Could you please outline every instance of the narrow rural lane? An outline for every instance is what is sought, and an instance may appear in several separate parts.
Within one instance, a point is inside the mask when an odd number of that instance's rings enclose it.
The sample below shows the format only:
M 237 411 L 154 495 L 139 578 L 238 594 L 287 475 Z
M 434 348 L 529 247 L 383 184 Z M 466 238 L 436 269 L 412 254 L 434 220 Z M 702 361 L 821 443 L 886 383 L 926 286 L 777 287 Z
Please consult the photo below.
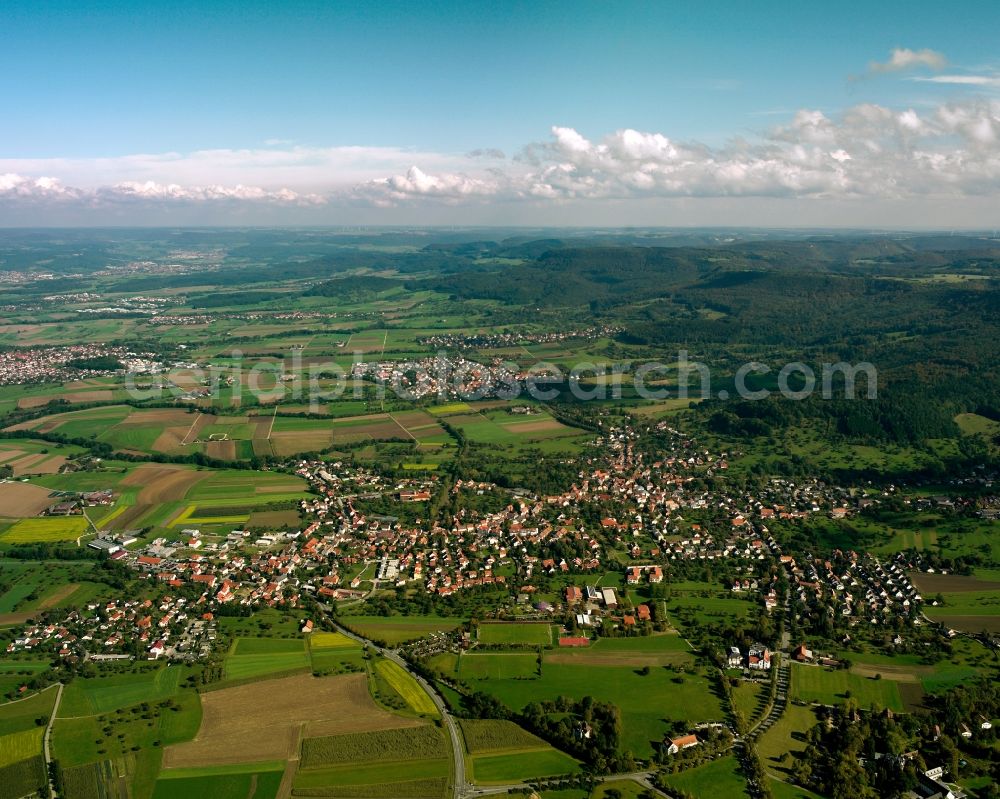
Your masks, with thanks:
M 51 732 L 60 704 L 64 687 L 61 682 L 58 685 L 56 698 L 45 731 L 43 739 L 43 751 L 47 777 L 49 785 L 50 794 L 54 799 L 58 796 L 55 784 L 52 778 L 50 747 Z

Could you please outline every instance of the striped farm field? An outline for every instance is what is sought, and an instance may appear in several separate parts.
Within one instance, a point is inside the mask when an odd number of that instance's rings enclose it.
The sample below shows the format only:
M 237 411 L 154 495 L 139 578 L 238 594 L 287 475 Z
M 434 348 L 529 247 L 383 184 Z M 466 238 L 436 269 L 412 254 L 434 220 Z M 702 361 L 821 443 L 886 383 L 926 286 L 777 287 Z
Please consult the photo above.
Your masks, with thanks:
M 167 526 L 172 527 L 191 524 L 202 524 L 206 525 L 213 524 L 245 524 L 249 518 L 250 513 L 230 514 L 221 513 L 217 515 L 197 515 L 202 512 L 212 513 L 212 509 L 203 505 L 188 505 L 181 513 L 170 521 Z
M 38 755 L 42 750 L 42 740 L 44 733 L 44 727 L 39 726 L 34 728 L 13 733 L 0 737 L 0 768 Z
M 873 702 L 901 713 L 904 709 L 897 682 L 888 679 L 876 679 L 872 677 L 866 677 L 843 670 L 832 670 L 816 666 L 792 665 L 791 696 L 806 702 L 814 702 L 831 705 L 845 702 L 848 695 L 856 700 L 861 707 L 869 707 Z
M 411 675 L 395 662 L 388 660 L 379 660 L 375 666 L 379 673 L 413 710 L 421 714 L 437 716 L 438 712 L 432 700 Z
M 390 646 L 418 639 L 437 632 L 448 632 L 455 629 L 464 623 L 464 619 L 432 616 L 345 616 L 341 618 L 341 623 L 353 632 L 377 642 L 384 642 Z
M 519 644 L 547 646 L 551 644 L 553 639 L 551 625 L 547 623 L 523 623 L 513 622 L 507 623 L 498 623 L 480 624 L 478 628 L 478 640 L 483 643 L 494 644 Z

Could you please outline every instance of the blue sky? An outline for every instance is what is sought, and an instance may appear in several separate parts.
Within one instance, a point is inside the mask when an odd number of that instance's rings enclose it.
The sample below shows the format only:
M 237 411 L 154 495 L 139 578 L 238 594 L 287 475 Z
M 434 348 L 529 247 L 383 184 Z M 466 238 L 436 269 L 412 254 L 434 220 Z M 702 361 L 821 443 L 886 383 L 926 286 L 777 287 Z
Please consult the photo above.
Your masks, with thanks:
M 588 225 L 622 203 L 658 219 L 656 208 L 697 197 L 707 218 L 719 210 L 738 216 L 720 197 L 810 198 L 838 203 L 871 193 L 848 181 L 817 180 L 815 159 L 807 180 L 799 162 L 795 177 L 731 184 L 732 168 L 766 169 L 776 145 L 794 147 L 786 130 L 801 112 L 821 112 L 840 132 L 795 142 L 849 155 L 830 164 L 863 164 L 852 143 L 866 147 L 867 130 L 840 121 L 853 108 L 870 105 L 900 114 L 911 110 L 930 123 L 950 104 L 973 110 L 956 123 L 954 115 L 920 133 L 957 164 L 955 130 L 998 125 L 1000 4 L 993 2 L 928 3 L 676 2 L 393 3 L 283 2 L 5 2 L 0 7 L 0 90 L 7 110 L 0 140 L 0 222 L 24 223 L 37 216 L 142 221 L 141 204 L 197 207 L 213 221 L 246 220 L 245 200 L 263 217 L 278 205 L 296 205 L 303 221 L 397 221 L 439 221 L 448 217 L 478 223 L 543 213 L 560 222 L 567 205 L 582 208 Z M 599 150 L 605 140 L 614 151 L 617 131 L 663 136 L 681 151 L 598 162 L 553 129 L 570 129 Z M 908 189 L 861 198 L 855 207 L 865 219 L 875 199 L 884 202 L 886 221 L 930 189 L 926 167 Z M 703 146 L 712 165 L 726 161 L 725 175 L 677 170 L 678 159 L 689 163 Z M 983 185 L 980 177 L 951 207 L 978 208 L 997 186 Z M 578 180 L 572 186 L 552 184 L 550 167 L 565 174 L 567 163 Z M 751 160 L 734 165 L 734 141 L 753 148 Z M 923 153 L 927 142 L 893 154 L 897 161 Z M 621 181 L 637 165 L 654 181 Z M 164 187 L 126 191 L 131 207 L 112 188 L 123 185 Z M 235 186 L 259 188 L 258 197 L 228 191 Z M 996 152 L 980 153 L 991 176 Z M 898 188 L 900 163 L 884 183 Z M 211 197 L 193 190 L 220 186 Z M 65 190 L 53 209 L 55 185 Z M 883 125 L 878 137 L 899 135 Z M 893 51 L 911 54 L 891 64 Z

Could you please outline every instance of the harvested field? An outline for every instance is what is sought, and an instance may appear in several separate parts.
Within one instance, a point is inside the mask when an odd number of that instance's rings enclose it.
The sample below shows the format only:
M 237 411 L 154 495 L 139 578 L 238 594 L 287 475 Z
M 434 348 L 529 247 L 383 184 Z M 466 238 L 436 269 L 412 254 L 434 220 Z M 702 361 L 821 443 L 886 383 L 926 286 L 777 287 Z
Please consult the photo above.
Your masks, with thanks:
M 899 685 L 899 692 L 906 712 L 914 712 L 922 708 L 925 692 L 922 684 L 918 683 L 901 682 Z
M 204 444 L 204 450 L 206 455 L 210 457 L 222 460 L 236 460 L 236 441 L 232 440 L 225 440 L 223 441 L 209 441 Z
M 409 434 L 397 423 L 392 418 L 364 424 L 360 423 L 349 425 L 337 425 L 332 430 L 334 442 L 352 442 L 370 439 L 409 438 Z
M 108 523 L 110 529 L 125 530 L 135 526 L 140 519 L 159 505 L 168 502 L 175 502 L 183 498 L 192 487 L 211 473 L 164 464 L 142 464 L 121 481 L 121 486 L 142 486 L 138 493 L 134 504 L 127 508 Z
M 581 649 L 570 651 L 555 651 L 545 655 L 545 663 L 581 666 L 600 666 L 637 668 L 648 666 L 667 666 L 684 664 L 692 662 L 692 655 L 685 651 L 654 653 L 597 652 Z
M 147 504 L 135 504 L 126 508 L 119 514 L 102 526 L 102 529 L 119 530 L 125 530 L 132 529 L 140 518 L 151 510 L 154 506 Z
M 294 527 L 300 523 L 300 517 L 298 511 L 292 510 L 285 510 L 283 511 L 263 511 L 251 513 L 247 525 L 250 527 L 276 527 L 280 528 L 285 526 Z
M 23 624 L 34 617 L 36 611 L 19 611 L 8 613 L 0 614 L 0 626 L 16 625 Z
M 924 596 L 939 593 L 956 593 L 970 591 L 987 591 L 1000 589 L 1000 581 L 990 580 L 983 580 L 973 576 L 930 574 L 920 572 L 910 574 L 912 582 Z
M 934 621 L 939 622 L 950 628 L 975 633 L 986 631 L 992 633 L 1000 633 L 1000 615 L 935 615 Z
M 918 665 L 896 665 L 854 664 L 850 670 L 853 674 L 869 678 L 873 678 L 879 675 L 883 678 L 902 683 L 919 683 L 922 677 L 934 674 L 934 667 Z
M 331 442 L 330 432 L 318 432 L 273 433 L 269 441 L 271 449 L 275 455 L 280 457 L 293 455 L 298 453 L 316 451 L 329 446 Z
M 181 445 L 191 426 L 177 426 L 175 427 L 166 427 L 154 442 L 152 449 L 157 452 L 162 452 L 168 454 L 174 454 L 181 451 Z
M 203 717 L 195 740 L 165 748 L 163 759 L 163 768 L 186 767 L 286 759 L 295 754 L 301 736 L 313 737 L 419 726 L 425 722 L 394 715 L 378 707 L 369 695 L 367 676 L 362 674 L 317 678 L 307 675 L 260 681 L 252 684 L 202 694 Z M 259 710 L 266 708 L 266 724 L 262 724 Z
M 13 517 L 18 518 L 35 516 L 54 502 L 49 496 L 50 490 L 42 487 L 23 483 L 1 483 L 0 488 L 0 517 Z
M 148 409 L 135 410 L 123 420 L 123 424 L 132 425 L 165 424 L 182 426 L 186 421 L 191 421 L 191 414 L 184 410 L 172 408 Z
M 574 432 L 554 419 L 549 419 L 540 421 L 512 424 L 506 424 L 500 425 L 507 431 L 520 435 L 530 433 L 555 431 L 560 430 L 570 433 Z
M 156 504 L 167 501 L 174 501 L 182 499 L 193 485 L 205 477 L 208 473 L 173 465 L 161 464 L 143 464 L 121 481 L 122 486 L 143 486 L 137 496 L 137 504 Z
M 46 395 L 21 398 L 18 402 L 18 408 L 26 409 L 40 407 L 46 404 L 56 397 L 70 403 L 109 402 L 113 400 L 113 391 L 106 389 L 96 389 L 98 390 L 69 392 L 57 396 Z
M 53 397 L 42 395 L 44 396 L 23 397 L 18 400 L 17 405 L 18 409 L 28 409 L 42 406 L 48 403 Z
M 56 474 L 66 462 L 66 457 L 42 453 L 25 455 L 15 460 L 8 460 L 7 464 L 13 468 L 15 476 L 46 474 Z

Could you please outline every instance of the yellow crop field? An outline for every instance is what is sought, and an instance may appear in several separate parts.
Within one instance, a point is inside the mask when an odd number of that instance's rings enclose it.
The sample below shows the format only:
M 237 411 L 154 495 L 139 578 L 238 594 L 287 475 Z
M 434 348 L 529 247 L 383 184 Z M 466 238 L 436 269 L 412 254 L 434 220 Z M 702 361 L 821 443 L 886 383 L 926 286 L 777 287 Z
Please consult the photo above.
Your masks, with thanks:
M 313 650 L 352 648 L 361 646 L 357 642 L 338 632 L 327 632 L 323 631 L 313 633 L 310 637 L 310 645 Z
M 411 675 L 396 663 L 389 660 L 381 660 L 376 665 L 377 670 L 389 684 L 406 702 L 409 706 L 419 713 L 437 716 L 438 712 L 432 700 Z
M 198 511 L 198 506 L 194 505 L 188 505 L 184 510 L 170 522 L 168 526 L 172 528 L 183 525 L 192 524 L 196 525 L 201 524 L 243 524 L 247 522 L 249 518 L 249 513 L 235 515 L 229 515 L 207 516 L 202 517 L 193 515 Z
M 434 415 L 439 416 L 447 415 L 457 413 L 466 413 L 471 411 L 471 407 L 466 402 L 454 402 L 446 404 L 429 407 L 428 412 Z
M 42 751 L 42 739 L 44 732 L 43 726 L 31 729 L 13 733 L 0 737 L 0 768 L 25 759 L 39 755 Z
M 72 541 L 88 531 L 90 525 L 85 517 L 44 517 L 24 519 L 17 522 L 8 530 L 0 536 L 0 542 L 18 544 L 46 542 Z

